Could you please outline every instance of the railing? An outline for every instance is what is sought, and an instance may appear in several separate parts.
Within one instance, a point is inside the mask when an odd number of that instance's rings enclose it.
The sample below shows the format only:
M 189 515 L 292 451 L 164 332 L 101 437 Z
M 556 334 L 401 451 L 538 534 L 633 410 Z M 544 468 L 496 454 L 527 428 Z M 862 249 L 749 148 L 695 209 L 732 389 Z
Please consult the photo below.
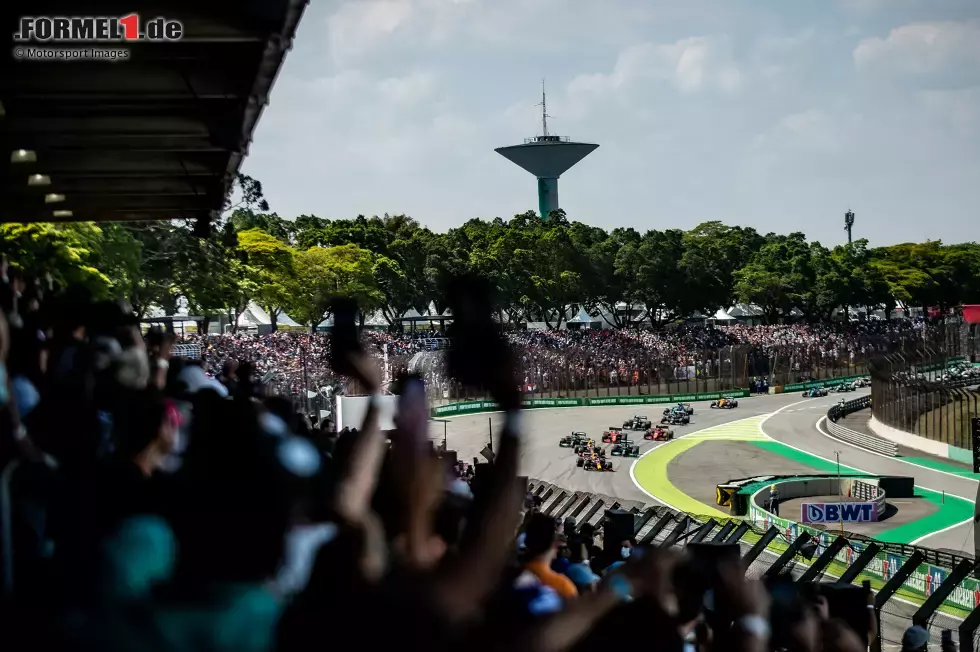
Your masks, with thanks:
M 173 357 L 193 359 L 201 359 L 202 355 L 202 347 L 198 344 L 174 344 L 171 353 Z
M 529 491 L 538 501 L 543 512 L 556 518 L 573 518 L 577 529 L 586 523 L 597 525 L 603 521 L 606 509 L 622 509 L 634 515 L 634 539 L 638 544 L 659 547 L 682 547 L 692 540 L 738 543 L 748 576 L 753 579 L 780 574 L 799 583 L 830 578 L 854 584 L 869 579 L 876 594 L 875 615 L 879 623 L 879 640 L 872 644 L 871 650 L 898 648 L 904 631 L 914 622 L 928 628 L 934 648 L 939 649 L 942 631 L 950 629 L 961 650 L 973 650 L 980 624 L 980 602 L 974 597 L 980 590 L 980 584 L 967 574 L 974 568 L 974 561 L 967 557 L 924 548 L 879 542 L 848 533 L 841 535 L 829 530 L 809 532 L 793 523 L 778 519 L 766 524 L 736 518 L 722 519 L 679 512 L 663 506 L 652 506 L 602 495 L 564 489 L 543 481 L 530 479 Z M 816 543 L 816 550 L 809 558 L 804 555 L 804 544 L 808 542 Z
M 869 364 L 872 380 L 872 411 L 875 418 L 885 425 L 961 449 L 972 450 L 970 422 L 972 418 L 980 417 L 980 377 L 974 376 L 944 379 L 944 374 L 951 364 L 963 364 L 963 359 L 951 358 L 943 353 L 928 348 L 913 353 L 895 354 L 876 359 Z
M 899 456 L 898 446 L 894 443 L 871 434 L 856 431 L 839 424 L 839 419 L 856 412 L 871 407 L 873 398 L 869 395 L 840 404 L 832 406 L 827 414 L 827 427 L 830 434 L 839 439 L 857 446 L 892 457 Z

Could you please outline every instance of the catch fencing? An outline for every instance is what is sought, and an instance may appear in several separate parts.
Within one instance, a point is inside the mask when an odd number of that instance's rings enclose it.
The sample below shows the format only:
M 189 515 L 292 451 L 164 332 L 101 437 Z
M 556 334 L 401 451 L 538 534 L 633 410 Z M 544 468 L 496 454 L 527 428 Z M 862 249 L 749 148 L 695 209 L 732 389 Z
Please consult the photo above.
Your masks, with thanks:
M 757 386 L 757 380 L 764 380 L 767 387 L 856 377 L 866 373 L 866 359 L 862 356 L 813 354 L 804 348 L 782 347 L 771 355 L 764 355 L 756 348 L 745 346 L 728 346 L 688 352 L 689 359 L 679 362 L 675 359 L 653 357 L 612 363 L 603 363 L 518 354 L 516 377 L 526 399 L 587 399 L 724 393 Z M 442 352 L 429 352 L 402 368 L 423 374 L 429 387 L 432 405 L 489 399 L 486 388 L 467 388 L 449 378 Z
M 915 351 L 891 354 L 871 361 L 869 368 L 872 380 L 872 413 L 877 420 L 885 425 L 963 450 L 972 450 L 971 433 L 971 418 L 980 417 L 980 368 L 976 367 L 965 357 L 948 355 L 945 351 L 924 348 Z
M 869 580 L 875 593 L 875 614 L 879 622 L 879 639 L 871 648 L 877 652 L 900 647 L 903 632 L 915 622 L 929 629 L 932 645 L 939 650 L 942 630 L 951 630 L 960 650 L 970 652 L 980 648 L 980 583 L 969 574 L 975 569 L 973 559 L 944 551 L 876 541 L 851 533 L 802 525 L 770 515 L 761 520 L 735 518 L 727 519 L 680 512 L 659 505 L 653 506 L 603 495 L 569 490 L 532 478 L 528 487 L 543 512 L 559 519 L 573 518 L 577 528 L 586 523 L 599 525 L 607 509 L 622 509 L 634 515 L 634 539 L 638 544 L 662 547 L 682 547 L 693 541 L 739 543 L 748 578 L 767 579 L 780 576 L 799 582 L 838 581 L 857 584 Z

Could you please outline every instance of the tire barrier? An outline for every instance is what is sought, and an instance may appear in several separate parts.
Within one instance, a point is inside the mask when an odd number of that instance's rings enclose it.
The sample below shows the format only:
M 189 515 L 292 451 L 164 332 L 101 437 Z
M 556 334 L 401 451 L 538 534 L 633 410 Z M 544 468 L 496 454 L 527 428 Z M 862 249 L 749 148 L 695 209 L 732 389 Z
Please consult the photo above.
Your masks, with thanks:
M 897 444 L 872 434 L 858 432 L 838 424 L 838 420 L 845 416 L 871 407 L 873 398 L 869 395 L 831 407 L 827 414 L 827 426 L 830 434 L 843 441 L 868 450 L 892 457 L 898 456 L 899 452 Z

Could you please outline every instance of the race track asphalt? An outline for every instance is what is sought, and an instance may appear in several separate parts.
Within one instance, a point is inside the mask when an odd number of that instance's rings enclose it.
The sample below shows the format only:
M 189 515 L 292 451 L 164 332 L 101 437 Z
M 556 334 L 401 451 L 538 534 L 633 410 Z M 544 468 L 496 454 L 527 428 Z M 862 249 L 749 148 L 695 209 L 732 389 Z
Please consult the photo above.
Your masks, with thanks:
M 762 427 L 765 433 L 774 440 L 819 456 L 832 463 L 836 461 L 836 452 L 840 452 L 840 465 L 859 471 L 881 475 L 901 475 L 914 477 L 916 486 L 944 495 L 949 503 L 954 501 L 949 497 L 958 497 L 970 502 L 960 521 L 946 528 L 935 531 L 922 530 L 910 543 L 929 547 L 974 553 L 974 524 L 972 516 L 972 504 L 977 498 L 977 481 L 963 475 L 925 467 L 901 458 L 892 458 L 870 452 L 828 436 L 824 423 L 819 423 L 829 407 L 839 399 L 832 397 L 813 399 L 786 406 L 766 420 Z
M 665 405 L 625 406 L 538 409 L 523 412 L 525 439 L 521 457 L 521 474 L 553 483 L 566 489 L 606 494 L 614 497 L 651 503 L 651 497 L 636 486 L 631 479 L 629 469 L 634 459 L 628 458 L 614 462 L 614 472 L 587 472 L 575 466 L 575 456 L 571 448 L 558 448 L 558 439 L 574 431 L 584 431 L 596 439 L 610 426 L 619 426 L 635 414 L 645 415 L 655 422 L 659 420 Z M 457 451 L 461 460 L 472 462 L 487 443 L 491 425 L 495 436 L 499 434 L 503 416 L 499 412 L 451 417 L 447 425 L 448 448 Z M 701 429 L 754 415 L 761 415 L 774 410 L 788 402 L 785 398 L 776 396 L 741 399 L 736 410 L 709 410 L 710 401 L 694 403 L 695 413 L 689 426 L 674 426 L 675 438 Z M 443 424 L 433 423 L 429 434 L 434 439 L 441 440 Z M 641 454 L 661 443 L 637 439 Z
M 709 410 L 709 402 L 696 403 L 691 425 L 675 427 L 675 441 L 667 445 L 679 452 L 665 457 L 661 466 L 646 469 L 639 486 L 631 477 L 631 468 L 637 460 L 616 458 L 615 472 L 587 472 L 575 466 L 575 456 L 571 449 L 558 447 L 557 440 L 573 431 L 584 431 L 598 439 L 602 431 L 639 413 L 657 421 L 664 406 L 615 406 L 526 410 L 523 414 L 525 439 L 521 457 L 521 474 L 550 482 L 569 490 L 599 493 L 624 499 L 649 502 L 653 499 L 683 509 L 711 514 L 712 510 L 694 509 L 691 505 L 702 506 L 713 493 L 719 478 L 737 478 L 737 459 L 731 460 L 724 455 L 704 458 L 703 486 L 695 492 L 690 484 L 698 479 L 685 470 L 686 477 L 677 477 L 677 484 L 686 486 L 686 492 L 666 481 L 678 465 L 668 466 L 673 458 L 694 453 L 696 441 L 718 432 L 717 439 L 729 438 L 729 430 L 739 427 L 738 421 L 759 432 L 754 444 L 779 454 L 784 461 L 763 472 L 779 473 L 791 468 L 795 448 L 813 454 L 809 457 L 800 452 L 798 462 L 809 468 L 836 466 L 836 451 L 840 451 L 842 470 L 882 475 L 912 475 L 934 502 L 941 505 L 945 494 L 948 503 L 917 525 L 912 523 L 892 532 L 906 543 L 973 553 L 972 503 L 976 499 L 978 483 L 971 478 L 864 451 L 824 435 L 817 427 L 828 408 L 840 400 L 840 395 L 804 400 L 799 393 L 741 399 L 737 410 Z M 431 437 L 441 440 L 445 429 L 449 448 L 458 451 L 460 459 L 470 462 L 487 444 L 492 429 L 495 440 L 501 428 L 502 414 L 486 413 L 449 418 L 446 424 L 432 423 Z M 642 455 L 666 444 L 636 440 Z M 650 462 L 661 455 L 647 457 Z

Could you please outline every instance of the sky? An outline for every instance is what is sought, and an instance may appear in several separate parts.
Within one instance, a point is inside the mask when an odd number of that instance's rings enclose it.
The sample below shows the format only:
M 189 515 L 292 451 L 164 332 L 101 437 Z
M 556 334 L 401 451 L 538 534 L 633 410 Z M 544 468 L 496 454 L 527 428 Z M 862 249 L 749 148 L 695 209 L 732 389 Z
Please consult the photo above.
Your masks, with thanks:
M 541 134 L 540 84 L 546 80 L 550 132 L 601 146 L 559 179 L 559 203 L 571 219 L 606 228 L 687 229 L 709 219 L 781 233 L 800 231 L 830 247 L 846 240 L 842 219 L 848 208 L 856 213 L 854 237 L 867 237 L 874 246 L 931 239 L 953 242 L 980 240 L 980 1 L 967 0 L 311 0 L 257 129 L 242 171 L 261 180 L 272 209 L 286 218 L 308 213 L 327 218 L 404 213 L 436 231 L 445 231 L 472 218 L 505 217 L 537 208 L 535 178 L 492 150 Z

